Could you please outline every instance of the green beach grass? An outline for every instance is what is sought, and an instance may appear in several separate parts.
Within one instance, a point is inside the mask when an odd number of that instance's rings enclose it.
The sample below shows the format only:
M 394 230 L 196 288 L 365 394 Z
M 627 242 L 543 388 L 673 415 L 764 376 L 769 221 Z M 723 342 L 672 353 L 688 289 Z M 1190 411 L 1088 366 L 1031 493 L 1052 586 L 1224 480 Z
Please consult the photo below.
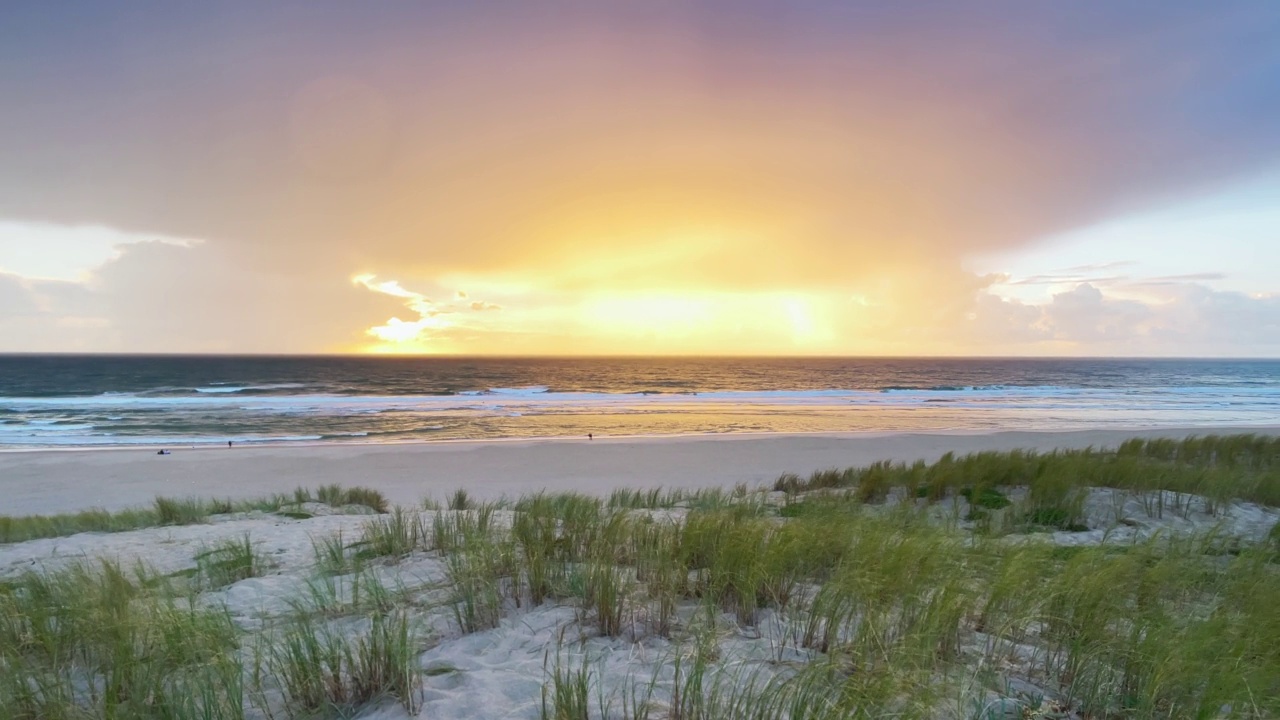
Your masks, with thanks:
M 783 476 L 768 488 L 697 491 L 618 491 L 607 497 L 538 493 L 511 501 L 483 502 L 459 490 L 442 509 L 399 508 L 364 521 L 359 537 L 311 537 L 313 563 L 288 611 L 242 627 L 209 594 L 273 570 L 245 534 L 203 549 L 196 576 L 167 576 L 105 560 L 19 574 L 0 582 L 0 718 L 340 718 L 377 705 L 432 718 L 419 657 L 425 650 L 501 626 L 515 633 L 521 616 L 567 606 L 574 612 L 541 652 L 544 685 L 527 716 L 558 720 L 882 718 L 1263 718 L 1280 716 L 1280 532 L 1244 537 L 1214 523 L 1240 501 L 1280 506 L 1280 439 L 1243 435 L 1125 443 L 1114 450 L 994 453 Z M 1185 531 L 1106 536 L 1083 544 L 1061 544 L 1091 521 L 1087 500 L 1095 487 L 1139 501 L 1146 520 L 1205 521 Z M 216 505 L 182 500 L 177 507 L 140 511 L 150 523 L 202 522 Z M 10 518 L 12 537 L 44 537 L 75 522 Z M 603 651 L 620 645 L 646 649 L 654 659 L 621 667 Z M 353 494 L 330 492 L 329 504 L 349 505 Z M 424 576 L 396 575 L 399 568 L 435 568 Z M 144 519 L 128 517 L 115 530 L 148 526 Z
M 337 508 L 352 505 L 364 506 L 377 513 L 388 512 L 389 503 L 379 491 L 363 488 L 343 488 L 337 485 L 327 485 L 314 491 L 300 487 L 291 494 L 279 494 L 253 500 L 210 500 L 194 498 L 157 497 L 151 506 L 113 512 L 97 509 L 59 515 L 0 516 L 0 543 L 12 543 L 43 538 L 64 537 L 84 532 L 122 532 L 157 526 L 197 524 L 207 522 L 212 516 L 257 511 L 282 514 L 304 520 L 311 514 L 288 511 L 289 507 L 316 501 Z

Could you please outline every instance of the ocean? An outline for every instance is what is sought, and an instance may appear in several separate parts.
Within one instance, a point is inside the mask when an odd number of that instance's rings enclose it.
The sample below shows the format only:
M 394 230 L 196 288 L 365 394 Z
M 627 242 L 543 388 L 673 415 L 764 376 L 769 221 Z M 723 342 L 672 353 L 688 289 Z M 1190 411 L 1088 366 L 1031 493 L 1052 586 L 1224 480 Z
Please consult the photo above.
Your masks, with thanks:
M 1280 424 L 1280 360 L 727 358 L 526 358 L 0 355 L 0 448 L 327 442 L 387 442 L 459 439 L 784 432 L 1057 430 L 1102 427 L 1238 427 Z

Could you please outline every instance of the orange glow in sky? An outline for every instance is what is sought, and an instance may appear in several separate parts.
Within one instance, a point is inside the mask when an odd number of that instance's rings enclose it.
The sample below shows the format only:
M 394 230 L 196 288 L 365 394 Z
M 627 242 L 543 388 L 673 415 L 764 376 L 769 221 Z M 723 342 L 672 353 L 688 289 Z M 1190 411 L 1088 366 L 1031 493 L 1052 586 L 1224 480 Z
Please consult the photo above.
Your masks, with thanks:
M 963 4 L 763 3 L 412 3 L 381 8 L 317 1 L 246 8 L 210 2 L 150 12 L 118 4 L 91 18 L 57 2 L 13 10 L 0 32 L 0 181 L 0 351 L 539 354 L 902 355 L 1280 355 L 1279 243 L 1280 79 L 1274 3 L 1235 2 L 1231 12 L 1180 5 L 1159 11 L 1124 4 L 1012 3 L 996 14 Z

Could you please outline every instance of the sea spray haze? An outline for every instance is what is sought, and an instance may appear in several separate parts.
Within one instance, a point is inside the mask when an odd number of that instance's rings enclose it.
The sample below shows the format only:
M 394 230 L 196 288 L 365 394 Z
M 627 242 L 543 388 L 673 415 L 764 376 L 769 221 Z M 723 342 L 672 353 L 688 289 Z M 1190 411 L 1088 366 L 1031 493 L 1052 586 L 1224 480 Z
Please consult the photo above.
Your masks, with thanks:
M 367 441 L 696 433 L 1044 429 L 1123 427 L 1266 425 L 1280 419 L 1280 361 L 1230 360 L 711 358 L 444 358 L 0 355 L 0 447 L 83 446 L 176 443 Z

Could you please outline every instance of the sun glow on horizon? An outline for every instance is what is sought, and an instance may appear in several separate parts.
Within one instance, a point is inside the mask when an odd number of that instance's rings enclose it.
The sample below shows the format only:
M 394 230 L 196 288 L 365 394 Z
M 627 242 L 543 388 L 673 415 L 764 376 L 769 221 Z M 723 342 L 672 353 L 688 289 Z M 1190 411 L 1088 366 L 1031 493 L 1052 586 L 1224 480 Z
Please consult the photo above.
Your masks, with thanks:
M 370 291 L 398 299 L 418 317 L 410 320 L 398 315 L 363 330 L 370 341 L 355 348 L 357 352 L 379 354 L 673 354 L 795 354 L 839 352 L 839 321 L 865 317 L 866 307 L 851 303 L 841 312 L 839 295 L 815 292 L 690 289 L 626 289 L 592 288 L 563 294 L 547 286 L 532 285 L 502 297 L 502 305 L 472 300 L 466 291 L 436 292 L 454 299 L 442 302 L 413 289 L 421 284 L 364 274 L 353 277 L 353 283 Z M 502 284 L 475 278 L 476 284 L 493 288 Z

